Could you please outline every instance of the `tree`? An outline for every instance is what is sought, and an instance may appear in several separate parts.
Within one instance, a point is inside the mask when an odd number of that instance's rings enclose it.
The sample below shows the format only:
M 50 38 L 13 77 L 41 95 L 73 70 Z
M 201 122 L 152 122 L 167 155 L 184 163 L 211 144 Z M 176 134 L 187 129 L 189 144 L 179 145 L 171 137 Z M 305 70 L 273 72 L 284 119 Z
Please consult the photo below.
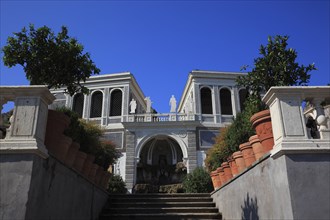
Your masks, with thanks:
M 83 46 L 75 39 L 68 36 L 68 29 L 62 25 L 61 31 L 55 36 L 54 32 L 46 26 L 36 29 L 34 27 L 31 23 L 28 30 L 24 27 L 21 32 L 15 33 L 13 37 L 8 37 L 7 41 L 7 45 L 2 48 L 4 55 L 3 60 L 5 66 L 12 67 L 18 64 L 22 66 L 31 85 L 44 84 L 48 85 L 49 88 L 58 88 L 63 86 L 67 87 L 67 92 L 71 95 L 80 91 L 84 93 L 88 93 L 88 89 L 81 84 L 81 81 L 85 82 L 88 77 L 93 74 L 98 74 L 100 71 L 95 65 L 91 59 L 89 53 L 83 53 Z
M 309 82 L 310 78 L 309 72 L 316 69 L 314 64 L 309 64 L 308 66 L 300 65 L 296 62 L 297 54 L 295 50 L 291 48 L 287 48 L 288 45 L 287 42 L 289 38 L 288 36 L 283 36 L 277 35 L 274 37 L 268 37 L 268 44 L 265 46 L 261 45 L 259 51 L 260 57 L 254 59 L 254 68 L 247 75 L 238 77 L 237 84 L 248 88 L 254 95 L 258 95 L 262 92 L 268 91 L 272 86 L 282 86 L 305 85 Z M 247 69 L 244 66 L 243 69 Z

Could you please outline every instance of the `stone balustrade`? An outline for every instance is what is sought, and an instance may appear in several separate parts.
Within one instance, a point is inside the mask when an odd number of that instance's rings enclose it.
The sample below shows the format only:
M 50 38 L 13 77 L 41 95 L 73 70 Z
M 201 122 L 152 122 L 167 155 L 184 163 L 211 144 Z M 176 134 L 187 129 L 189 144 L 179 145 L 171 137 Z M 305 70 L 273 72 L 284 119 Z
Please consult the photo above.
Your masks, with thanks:
M 0 86 L 0 109 L 3 110 L 3 105 L 10 101 L 14 101 L 14 108 L 13 115 L 10 119 L 10 126 L 7 130 L 5 138 L 0 140 L 0 153 L 35 153 L 44 158 L 48 157 L 47 151 L 44 145 L 44 140 L 45 136 L 48 112 L 48 105 L 54 101 L 55 97 L 51 94 L 46 86 L 36 86 Z
M 266 94 L 262 100 L 269 106 L 272 120 L 272 126 L 275 144 L 272 152 L 272 156 L 280 156 L 281 154 L 302 152 L 301 153 L 330 151 L 329 141 L 330 143 L 329 111 L 330 91 L 330 86 L 311 86 L 307 87 L 301 86 L 293 87 L 272 87 Z M 303 109 L 303 103 L 307 103 L 305 111 Z M 310 122 L 315 123 L 312 127 Z
M 196 117 L 194 114 L 176 113 L 169 113 L 167 114 L 139 114 L 129 115 L 126 117 L 126 121 L 123 122 L 160 122 L 179 121 L 196 121 Z

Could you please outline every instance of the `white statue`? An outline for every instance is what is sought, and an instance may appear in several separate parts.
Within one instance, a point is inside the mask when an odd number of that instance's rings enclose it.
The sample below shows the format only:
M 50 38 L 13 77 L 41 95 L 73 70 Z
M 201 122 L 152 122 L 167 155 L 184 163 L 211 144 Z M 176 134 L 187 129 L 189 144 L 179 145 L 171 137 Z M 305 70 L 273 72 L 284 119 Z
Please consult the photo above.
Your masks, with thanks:
M 150 97 L 146 97 L 144 100 L 146 101 L 147 109 L 146 108 L 146 113 L 151 113 L 151 105 L 152 103 Z
M 176 111 L 177 102 L 173 94 L 170 99 L 169 104 L 171 106 L 170 111 L 171 113 L 175 113 Z
M 133 98 L 130 103 L 130 110 L 131 108 L 130 113 L 135 114 L 136 110 L 137 104 L 134 98 Z

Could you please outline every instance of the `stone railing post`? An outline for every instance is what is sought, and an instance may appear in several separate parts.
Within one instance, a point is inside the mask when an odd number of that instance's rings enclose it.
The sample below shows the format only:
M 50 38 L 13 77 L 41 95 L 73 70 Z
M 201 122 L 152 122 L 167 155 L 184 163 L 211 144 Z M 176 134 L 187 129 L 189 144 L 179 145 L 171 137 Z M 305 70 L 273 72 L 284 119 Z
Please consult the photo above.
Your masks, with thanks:
M 295 87 L 272 87 L 266 94 L 262 100 L 269 106 L 272 120 L 272 126 L 275 144 L 272 152 L 272 156 L 279 156 L 282 154 L 294 152 L 297 153 L 299 152 L 303 153 L 319 151 L 330 151 L 329 139 L 310 139 L 307 133 L 306 123 L 302 108 L 302 101 L 317 98 L 316 100 L 324 100 L 329 97 L 330 87 L 328 86 L 308 87 L 299 86 Z M 323 126 L 324 120 L 319 120 Z
M 48 153 L 45 147 L 44 142 L 47 122 L 48 110 L 48 105 L 54 101 L 55 97 L 51 94 L 46 86 L 6 86 L 4 87 L 0 87 L 1 96 L 8 100 L 14 100 L 15 105 L 10 127 L 5 138 L 0 140 L 0 153 L 34 153 L 44 158 L 48 158 Z

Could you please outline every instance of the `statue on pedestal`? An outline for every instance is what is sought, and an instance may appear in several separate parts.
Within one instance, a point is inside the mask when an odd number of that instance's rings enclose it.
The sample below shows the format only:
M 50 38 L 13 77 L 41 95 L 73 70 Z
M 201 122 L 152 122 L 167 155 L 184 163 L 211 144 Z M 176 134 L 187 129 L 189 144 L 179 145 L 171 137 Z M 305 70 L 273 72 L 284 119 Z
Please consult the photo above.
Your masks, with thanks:
M 173 94 L 172 97 L 170 99 L 169 103 L 171 107 L 170 110 L 171 113 L 175 113 L 176 111 L 177 102 Z
M 133 98 L 130 103 L 130 109 L 131 107 L 130 113 L 135 114 L 136 110 L 137 104 L 134 98 Z
M 146 101 L 147 109 L 146 108 L 146 113 L 151 113 L 151 105 L 152 103 L 150 97 L 146 97 L 144 100 Z

